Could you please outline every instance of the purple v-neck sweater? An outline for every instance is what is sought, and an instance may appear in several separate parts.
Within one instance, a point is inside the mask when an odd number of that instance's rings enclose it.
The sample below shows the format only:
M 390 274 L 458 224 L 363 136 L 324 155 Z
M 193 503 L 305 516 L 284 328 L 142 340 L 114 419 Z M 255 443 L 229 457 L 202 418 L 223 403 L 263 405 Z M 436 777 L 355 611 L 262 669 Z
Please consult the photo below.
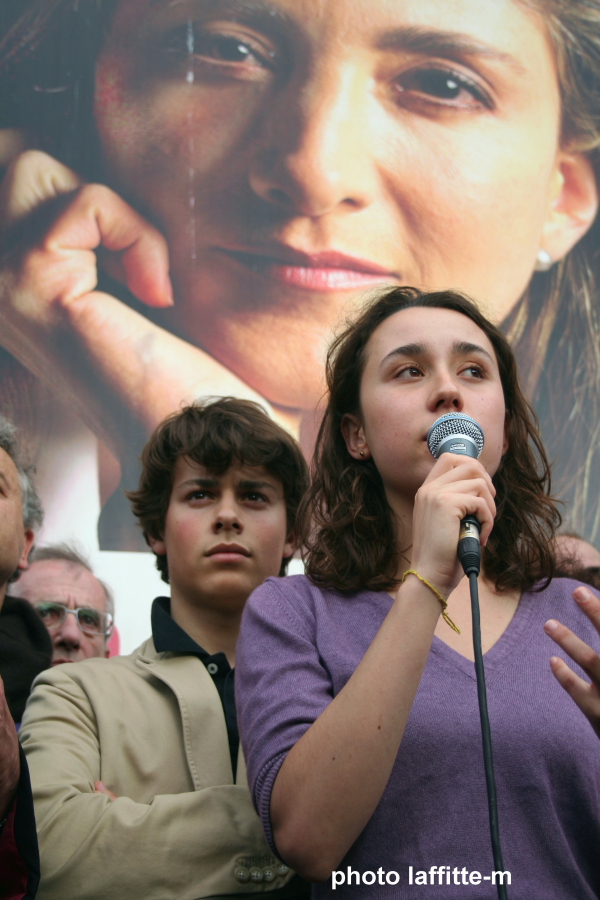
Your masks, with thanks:
M 484 656 L 499 806 L 499 818 L 505 870 L 511 872 L 510 900 L 589 900 L 600 897 L 600 743 L 587 720 L 553 677 L 548 661 L 551 655 L 566 656 L 543 632 L 543 622 L 555 616 L 600 652 L 600 636 L 571 598 L 576 582 L 558 578 L 543 593 L 525 593 L 506 632 Z M 313 887 L 313 898 L 426 898 L 430 900 L 470 900 L 497 897 L 490 879 L 493 872 L 474 665 L 435 637 L 389 782 L 374 815 L 337 869 L 347 878 L 348 866 L 361 877 L 361 886 L 341 884 L 333 891 L 331 881 Z M 346 683 L 372 641 L 393 601 L 388 594 L 363 591 L 348 596 L 316 587 L 304 575 L 268 580 L 251 596 L 244 614 L 236 668 L 236 690 L 240 730 L 253 798 L 274 851 L 269 810 L 273 782 L 288 751 Z M 377 878 L 372 886 L 362 882 L 365 871 Z M 468 883 L 472 872 L 480 873 L 481 883 Z M 437 866 L 432 885 L 430 869 Z

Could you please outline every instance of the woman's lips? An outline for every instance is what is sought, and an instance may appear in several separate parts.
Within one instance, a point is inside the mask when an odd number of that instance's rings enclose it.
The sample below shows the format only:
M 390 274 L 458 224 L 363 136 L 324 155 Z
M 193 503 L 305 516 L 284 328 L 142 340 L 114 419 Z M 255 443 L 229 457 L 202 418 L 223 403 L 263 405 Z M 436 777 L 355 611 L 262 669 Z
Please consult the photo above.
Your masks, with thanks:
M 291 248 L 284 248 L 272 255 L 242 250 L 216 248 L 217 250 L 253 272 L 270 278 L 288 286 L 313 291 L 329 291 L 354 290 L 377 284 L 395 282 L 399 279 L 396 274 L 372 262 L 346 256 L 337 252 L 327 252 L 316 254 L 304 254 Z

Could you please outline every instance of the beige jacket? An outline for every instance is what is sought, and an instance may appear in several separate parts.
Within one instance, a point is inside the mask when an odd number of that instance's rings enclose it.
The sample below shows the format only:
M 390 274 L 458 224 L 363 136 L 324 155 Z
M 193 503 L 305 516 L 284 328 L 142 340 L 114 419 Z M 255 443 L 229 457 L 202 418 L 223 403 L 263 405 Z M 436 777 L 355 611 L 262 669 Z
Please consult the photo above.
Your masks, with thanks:
M 241 750 L 234 784 L 225 720 L 219 695 L 208 672 L 198 658 L 157 652 L 151 639 L 130 656 L 91 660 L 52 668 L 37 678 L 24 715 L 20 736 L 30 767 L 39 839 L 42 877 L 37 900 L 196 900 L 214 896 L 270 893 L 269 900 L 288 895 L 284 887 L 294 874 L 272 856 L 251 802 Z M 101 780 L 117 797 L 116 802 L 94 792 L 94 781 Z

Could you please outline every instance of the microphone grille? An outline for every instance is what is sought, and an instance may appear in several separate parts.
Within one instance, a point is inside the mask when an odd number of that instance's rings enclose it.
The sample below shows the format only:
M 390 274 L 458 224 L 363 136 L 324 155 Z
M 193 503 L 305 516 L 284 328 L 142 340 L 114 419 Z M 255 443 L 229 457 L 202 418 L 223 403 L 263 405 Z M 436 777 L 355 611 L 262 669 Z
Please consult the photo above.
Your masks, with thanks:
M 484 443 L 483 431 L 477 422 L 467 415 L 459 413 L 450 413 L 442 416 L 434 422 L 428 434 L 427 440 L 430 451 L 435 458 L 439 457 L 439 447 L 448 437 L 462 435 L 469 437 L 475 444 L 478 457 L 481 453 Z

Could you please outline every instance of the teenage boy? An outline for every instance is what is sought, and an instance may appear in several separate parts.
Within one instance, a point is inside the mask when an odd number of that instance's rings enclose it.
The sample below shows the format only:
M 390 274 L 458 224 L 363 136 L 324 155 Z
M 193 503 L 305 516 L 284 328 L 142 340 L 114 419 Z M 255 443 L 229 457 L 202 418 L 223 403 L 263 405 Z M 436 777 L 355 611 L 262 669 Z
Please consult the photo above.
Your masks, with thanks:
M 294 549 L 295 517 L 306 482 L 306 465 L 297 444 L 254 403 L 229 398 L 189 407 L 161 424 L 143 451 L 140 488 L 129 497 L 164 580 L 170 583 L 172 597 L 155 599 L 152 610 L 152 637 L 130 656 L 89 660 L 54 668 L 38 678 L 20 732 L 29 763 L 38 825 L 42 874 L 38 900 L 175 900 L 267 893 L 270 899 L 307 896 L 306 886 L 270 853 L 249 796 L 235 718 L 233 668 L 240 617 L 249 594 L 268 576 L 283 574 Z

